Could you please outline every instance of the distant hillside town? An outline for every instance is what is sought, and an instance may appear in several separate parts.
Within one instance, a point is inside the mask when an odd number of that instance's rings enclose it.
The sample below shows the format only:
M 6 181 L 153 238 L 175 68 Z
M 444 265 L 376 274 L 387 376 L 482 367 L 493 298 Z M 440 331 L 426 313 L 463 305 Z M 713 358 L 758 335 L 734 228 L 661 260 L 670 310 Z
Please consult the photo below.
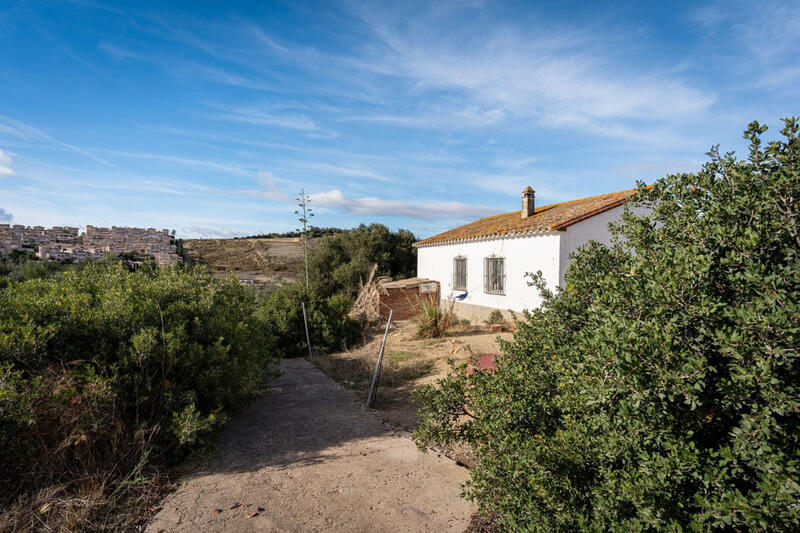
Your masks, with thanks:
M 33 250 L 41 260 L 69 260 L 77 262 L 99 258 L 108 253 L 115 255 L 135 253 L 152 256 L 160 266 L 178 262 L 181 258 L 177 255 L 174 236 L 167 229 L 157 230 L 153 228 L 116 227 L 106 228 L 87 225 L 85 233 L 79 234 L 79 228 L 57 226 L 47 229 L 41 226 L 29 226 L 0 224 L 0 255 L 5 255 L 14 250 Z

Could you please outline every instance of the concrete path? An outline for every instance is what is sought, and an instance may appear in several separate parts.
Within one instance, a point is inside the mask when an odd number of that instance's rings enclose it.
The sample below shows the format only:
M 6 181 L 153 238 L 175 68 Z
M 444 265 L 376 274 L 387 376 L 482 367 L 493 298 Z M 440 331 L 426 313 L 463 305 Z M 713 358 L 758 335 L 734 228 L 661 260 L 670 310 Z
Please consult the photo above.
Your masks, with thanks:
M 376 415 L 353 402 L 349 395 L 313 366 L 300 358 L 282 362 L 282 375 L 273 388 L 244 413 L 234 418 L 223 432 L 218 456 L 190 475 L 161 503 L 162 509 L 147 527 L 147 532 L 174 531 L 307 531 L 378 532 L 464 531 L 474 508 L 460 497 L 460 485 L 468 479 L 468 471 L 436 453 L 421 454 L 407 436 L 384 427 Z

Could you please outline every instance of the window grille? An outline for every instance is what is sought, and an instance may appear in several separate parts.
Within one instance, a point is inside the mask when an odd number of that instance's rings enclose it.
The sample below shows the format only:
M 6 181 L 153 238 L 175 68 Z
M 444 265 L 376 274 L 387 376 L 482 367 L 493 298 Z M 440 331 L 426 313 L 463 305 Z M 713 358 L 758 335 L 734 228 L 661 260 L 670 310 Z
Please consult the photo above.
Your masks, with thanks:
M 484 293 L 491 294 L 504 295 L 504 283 L 505 279 L 504 262 L 504 258 L 498 258 L 490 257 L 484 259 Z
M 467 291 L 467 259 L 464 257 L 454 257 L 453 280 L 453 289 Z

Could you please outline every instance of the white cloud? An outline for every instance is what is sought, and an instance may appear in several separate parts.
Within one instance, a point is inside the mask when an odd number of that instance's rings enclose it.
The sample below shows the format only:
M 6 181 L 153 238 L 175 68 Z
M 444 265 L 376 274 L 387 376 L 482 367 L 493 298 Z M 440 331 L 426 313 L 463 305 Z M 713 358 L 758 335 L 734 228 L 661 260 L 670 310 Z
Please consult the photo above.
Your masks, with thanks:
M 394 181 L 359 164 L 345 162 L 338 164 L 333 164 L 321 162 L 297 162 L 295 166 L 299 168 L 310 170 L 321 175 L 330 174 L 341 176 L 356 178 L 363 178 L 383 182 L 389 182 Z
M 12 158 L 12 154 L 6 151 L 0 150 L 0 178 L 13 176 L 16 175 L 15 171 L 11 168 Z
M 436 106 L 418 114 L 399 115 L 395 114 L 375 114 L 355 115 L 343 118 L 342 121 L 360 121 L 384 123 L 408 127 L 437 128 L 446 127 L 450 128 L 465 127 L 483 127 L 500 122 L 508 116 L 505 110 L 495 107 L 482 107 L 471 105 L 453 107 L 445 106 Z
M 640 159 L 633 159 L 617 166 L 615 169 L 620 175 L 636 179 L 641 179 L 647 182 L 651 182 L 668 174 L 671 174 L 684 172 L 688 173 L 695 172 L 701 167 L 704 161 L 698 158 L 676 159 L 644 158 Z
M 134 60 L 154 64 L 173 76 L 179 77 L 195 76 L 219 84 L 258 90 L 274 90 L 275 87 L 263 81 L 232 72 L 223 68 L 216 67 L 175 57 L 156 55 L 150 55 L 130 50 L 108 42 L 102 42 L 97 46 L 116 60 Z
M 286 202 L 294 200 L 294 197 L 286 193 L 280 189 L 273 174 L 267 171 L 258 171 L 258 179 L 265 188 L 267 190 L 244 190 L 243 193 L 249 196 L 265 198 L 276 201 L 282 202 Z
M 330 191 L 318 193 L 311 195 L 312 206 L 317 205 L 341 210 L 350 213 L 359 215 L 405 217 L 428 221 L 440 219 L 470 219 L 479 218 L 497 212 L 497 210 L 482 206 L 469 205 L 459 202 L 422 202 L 416 203 L 399 200 L 385 200 L 374 197 L 348 198 L 338 188 Z
M 231 72 L 222 68 L 214 67 L 197 62 L 189 61 L 164 67 L 173 74 L 179 76 L 198 76 L 214 83 L 256 90 L 274 90 L 274 86 L 256 79 Z
M 239 231 L 228 229 L 220 229 L 197 226 L 191 226 L 189 227 L 185 227 L 180 230 L 180 236 L 186 238 L 225 238 L 242 237 L 246 235 L 246 234 Z
M 5 223 L 11 222 L 13 218 L 12 214 L 4 209 L 0 207 L 0 222 Z
M 120 47 L 108 42 L 100 42 L 98 47 L 116 59 L 121 60 L 131 59 L 143 61 L 149 61 L 148 57 L 142 54 Z
M 478 125 L 507 116 L 534 117 L 553 127 L 576 128 L 581 123 L 593 124 L 596 133 L 617 136 L 616 121 L 673 121 L 707 109 L 716 101 L 716 95 L 692 86 L 669 71 L 628 65 L 621 58 L 624 52 L 598 43 L 609 42 L 608 36 L 595 32 L 577 32 L 568 28 L 546 27 L 541 22 L 530 27 L 486 24 L 484 16 L 460 24 L 430 11 L 391 13 L 387 9 L 371 10 L 364 8 L 358 13 L 383 46 L 376 47 L 358 65 L 381 75 L 408 79 L 418 93 L 447 93 L 456 101 L 461 100 L 461 111 L 454 105 L 454 115 L 472 116 Z M 382 117 L 377 119 L 414 124 L 416 117 Z M 565 115 L 571 117 L 566 123 L 553 118 Z M 430 110 L 421 109 L 423 116 Z
M 51 136 L 45 132 L 39 129 L 6 116 L 0 114 L 0 130 L 22 139 L 29 139 L 41 141 L 67 149 L 80 154 L 90 159 L 109 167 L 115 168 L 116 166 L 110 162 L 96 156 L 81 148 L 62 141 Z
M 520 199 L 522 190 L 529 185 L 535 189 L 537 198 L 553 202 L 560 202 L 575 199 L 586 195 L 574 189 L 576 187 L 563 188 L 544 185 L 548 182 L 559 182 L 564 181 L 562 176 L 556 176 L 551 172 L 526 175 L 474 175 L 472 182 L 474 186 L 489 192 L 501 193 Z M 504 211 L 510 211 L 514 209 L 510 207 Z
M 118 150 L 104 149 L 95 149 L 101 152 L 131 158 L 160 161 L 177 164 L 182 166 L 202 168 L 242 175 L 249 174 L 253 169 L 232 163 L 219 162 L 194 158 L 189 158 L 155 153 L 141 152 L 130 152 Z
M 795 1 L 767 0 L 755 3 L 731 0 L 717 1 L 698 8 L 691 12 L 689 20 L 699 26 L 707 35 L 725 44 L 718 57 L 730 64 L 735 71 L 748 73 L 742 76 L 751 79 L 749 83 L 755 86 L 782 86 L 791 91 L 795 91 L 793 83 L 800 79 L 800 69 L 797 58 L 800 47 L 800 32 L 796 31 L 800 23 L 800 3 Z M 760 74 L 753 76 L 753 70 Z
M 274 110 L 262 107 L 250 106 L 224 106 L 215 104 L 207 103 L 208 107 L 217 109 L 221 112 L 210 115 L 210 118 L 232 122 L 244 123 L 258 125 L 268 125 L 309 132 L 318 132 L 320 129 L 315 123 L 303 115 L 281 114 L 275 113 Z

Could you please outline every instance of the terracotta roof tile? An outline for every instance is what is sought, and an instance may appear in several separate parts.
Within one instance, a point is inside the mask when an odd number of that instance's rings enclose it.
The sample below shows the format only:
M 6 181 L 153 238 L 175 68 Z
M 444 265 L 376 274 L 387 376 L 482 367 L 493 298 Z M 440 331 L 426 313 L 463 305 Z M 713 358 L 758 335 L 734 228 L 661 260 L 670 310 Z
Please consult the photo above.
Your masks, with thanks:
M 486 217 L 473 222 L 417 242 L 414 246 L 424 246 L 464 240 L 543 231 L 561 231 L 574 224 L 623 204 L 637 189 L 630 189 L 601 195 L 538 207 L 530 217 L 522 218 L 519 210 L 508 213 Z

